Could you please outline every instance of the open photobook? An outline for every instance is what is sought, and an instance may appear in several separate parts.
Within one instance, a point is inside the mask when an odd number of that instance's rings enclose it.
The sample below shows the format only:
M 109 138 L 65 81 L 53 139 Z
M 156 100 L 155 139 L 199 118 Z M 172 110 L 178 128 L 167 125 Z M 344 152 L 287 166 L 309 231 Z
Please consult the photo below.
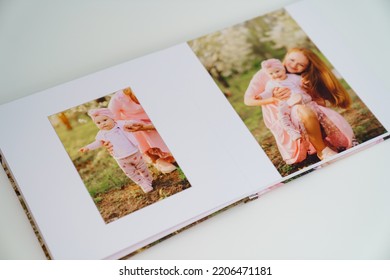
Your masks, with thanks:
M 1 160 L 25 205 L 49 258 L 58 259 L 116 259 L 125 257 L 148 245 L 206 218 L 217 211 L 258 196 L 293 179 L 355 152 L 387 139 L 390 115 L 378 96 L 385 94 L 383 89 L 376 87 L 374 96 L 370 88 L 375 82 L 362 81 L 362 75 L 348 50 L 337 42 L 330 29 L 300 2 L 222 30 L 110 68 L 0 106 L 0 126 L 3 132 L 0 140 Z

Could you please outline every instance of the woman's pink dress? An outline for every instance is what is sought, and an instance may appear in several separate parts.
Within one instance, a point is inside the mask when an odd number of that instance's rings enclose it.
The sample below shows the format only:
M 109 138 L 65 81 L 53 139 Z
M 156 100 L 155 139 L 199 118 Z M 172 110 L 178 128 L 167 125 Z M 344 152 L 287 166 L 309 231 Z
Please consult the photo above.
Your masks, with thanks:
M 131 120 L 138 121 L 147 122 L 151 123 L 151 121 L 141 105 L 135 102 L 128 96 L 124 94 L 122 90 L 115 92 L 109 103 L 108 107 L 114 114 L 116 120 Z M 152 159 L 156 156 L 165 160 L 169 162 L 173 162 L 175 161 L 171 153 L 163 140 L 159 134 L 156 130 L 149 130 L 147 131 L 138 131 L 133 133 L 135 137 L 139 143 L 141 152 L 151 157 Z
M 292 108 L 291 115 L 291 119 L 296 128 L 300 130 L 303 137 L 297 140 L 292 140 L 288 133 L 284 130 L 281 124 L 278 120 L 278 107 L 274 104 L 262 105 L 262 112 L 264 123 L 271 131 L 275 139 L 278 148 L 284 161 L 288 164 L 292 164 L 300 162 L 307 158 L 307 154 L 316 154 L 316 150 L 310 142 L 305 130 L 304 126 L 298 114 L 296 106 Z M 324 142 L 335 149 L 348 149 L 353 145 L 354 135 L 352 128 L 344 118 L 337 112 L 329 108 L 318 105 L 316 102 L 312 101 L 304 105 L 310 107 L 316 114 L 320 124 L 325 134 Z M 266 83 L 268 79 L 263 72 L 259 71 L 253 77 L 245 94 L 246 98 L 254 98 L 264 91 Z

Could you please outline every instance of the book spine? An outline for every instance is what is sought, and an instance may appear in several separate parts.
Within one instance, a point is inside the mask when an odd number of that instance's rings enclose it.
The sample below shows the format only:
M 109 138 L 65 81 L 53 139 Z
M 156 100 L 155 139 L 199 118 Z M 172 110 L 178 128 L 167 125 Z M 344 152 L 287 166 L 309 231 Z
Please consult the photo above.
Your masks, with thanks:
M 40 245 L 41 245 L 42 249 L 45 254 L 45 255 L 48 260 L 52 259 L 46 246 L 41 234 L 40 233 L 38 227 L 33 218 L 28 208 L 22 193 L 21 193 L 14 177 L 8 166 L 4 156 L 0 149 L 0 162 L 7 176 L 7 177 L 11 184 L 26 215 L 31 225 Z

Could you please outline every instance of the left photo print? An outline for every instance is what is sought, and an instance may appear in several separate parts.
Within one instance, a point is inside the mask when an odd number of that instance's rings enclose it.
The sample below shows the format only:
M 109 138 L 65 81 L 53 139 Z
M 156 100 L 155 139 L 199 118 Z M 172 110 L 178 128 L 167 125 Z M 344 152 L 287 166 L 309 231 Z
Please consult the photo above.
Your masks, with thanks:
M 69 156 L 102 217 L 105 223 L 109 223 L 184 190 L 191 186 L 186 177 L 145 110 L 130 87 L 128 87 L 94 100 L 55 114 L 48 117 Z

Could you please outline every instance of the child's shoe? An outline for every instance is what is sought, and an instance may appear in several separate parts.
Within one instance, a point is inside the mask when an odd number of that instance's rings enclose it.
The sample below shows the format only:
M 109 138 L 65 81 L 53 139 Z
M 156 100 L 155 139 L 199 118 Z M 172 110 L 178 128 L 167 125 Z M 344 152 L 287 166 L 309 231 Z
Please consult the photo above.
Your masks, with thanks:
M 317 153 L 317 157 L 318 156 L 320 160 L 324 160 L 324 159 L 328 158 L 337 154 L 338 153 L 334 151 L 328 147 L 324 148 L 320 153 Z
M 162 159 L 157 159 L 159 160 L 156 160 L 155 166 L 160 172 L 165 173 L 163 174 L 169 173 L 175 170 L 176 170 L 176 166 Z

